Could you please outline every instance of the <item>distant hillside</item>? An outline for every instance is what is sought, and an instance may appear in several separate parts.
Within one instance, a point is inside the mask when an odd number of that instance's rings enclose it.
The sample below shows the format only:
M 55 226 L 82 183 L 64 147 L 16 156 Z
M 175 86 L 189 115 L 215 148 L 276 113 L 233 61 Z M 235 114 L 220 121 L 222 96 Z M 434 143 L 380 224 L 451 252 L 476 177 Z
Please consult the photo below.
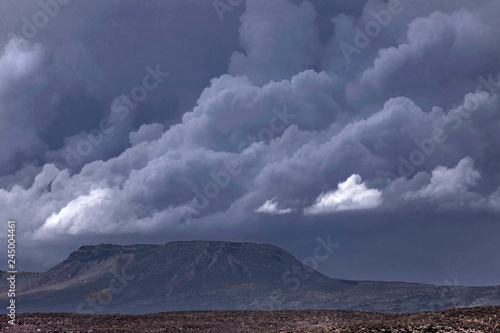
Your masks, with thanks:
M 500 305 L 500 287 L 464 287 L 460 286 L 440 287 L 423 284 L 395 282 L 351 281 L 328 278 L 297 261 L 289 252 L 275 246 L 260 244 L 212 241 L 192 241 L 188 242 L 173 242 L 162 245 L 137 245 L 123 246 L 107 244 L 92 246 L 84 246 L 71 254 L 67 259 L 45 273 L 19 276 L 16 299 L 18 312 L 73 312 L 137 314 L 175 310 L 254 309 L 344 309 L 395 313 L 442 309 L 450 307 Z M 2 291 L 0 300 L 6 303 L 6 292 Z

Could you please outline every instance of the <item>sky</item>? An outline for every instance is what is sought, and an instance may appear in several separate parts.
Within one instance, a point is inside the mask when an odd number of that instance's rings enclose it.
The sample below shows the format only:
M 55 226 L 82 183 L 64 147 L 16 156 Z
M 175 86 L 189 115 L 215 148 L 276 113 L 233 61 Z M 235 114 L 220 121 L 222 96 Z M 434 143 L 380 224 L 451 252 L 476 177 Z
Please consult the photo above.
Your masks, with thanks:
M 177 240 L 223 240 L 268 243 L 280 246 L 326 275 L 342 279 L 403 281 L 439 284 L 500 285 L 500 112 L 500 2 L 492 0 L 359 0 L 149 0 L 64 0 L 16 1 L 0 0 L 0 222 L 0 248 L 7 248 L 7 221 L 15 219 L 18 269 L 46 271 L 84 244 L 164 243 Z M 314 260 L 317 245 L 335 242 L 335 250 L 324 260 Z

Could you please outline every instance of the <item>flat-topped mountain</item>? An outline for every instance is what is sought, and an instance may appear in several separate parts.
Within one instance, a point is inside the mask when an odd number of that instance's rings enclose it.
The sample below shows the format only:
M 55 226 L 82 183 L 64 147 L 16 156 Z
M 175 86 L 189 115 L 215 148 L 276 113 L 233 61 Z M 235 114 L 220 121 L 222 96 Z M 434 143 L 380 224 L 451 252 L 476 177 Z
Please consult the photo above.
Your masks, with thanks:
M 214 241 L 170 242 L 163 245 L 133 245 L 125 246 L 106 244 L 84 246 L 71 254 L 66 260 L 44 273 L 18 276 L 16 298 L 17 312 L 67 312 L 122 313 L 134 314 L 177 310 L 254 309 L 347 309 L 398 313 L 442 309 L 450 307 L 467 306 L 500 305 L 500 286 L 490 287 L 436 286 L 424 284 L 393 282 L 352 281 L 331 279 L 304 265 L 288 252 L 276 246 L 260 244 Z M 0 300 L 6 301 L 7 293 L 3 291 Z

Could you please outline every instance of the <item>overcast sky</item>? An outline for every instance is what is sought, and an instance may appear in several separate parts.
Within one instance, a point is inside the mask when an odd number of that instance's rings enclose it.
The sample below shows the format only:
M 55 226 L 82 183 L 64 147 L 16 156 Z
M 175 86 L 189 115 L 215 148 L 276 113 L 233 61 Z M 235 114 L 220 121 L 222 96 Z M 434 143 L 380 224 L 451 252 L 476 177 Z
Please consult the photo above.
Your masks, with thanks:
M 332 0 L 151 0 L 66 0 L 16 1 L 0 0 L 0 220 L 5 237 L 0 237 L 0 248 L 6 248 L 7 219 L 17 220 L 18 269 L 47 270 L 84 244 L 113 243 L 163 243 L 174 240 L 212 239 L 269 243 L 285 248 L 301 260 L 313 256 L 319 238 L 340 244 L 328 259 L 318 264 L 318 270 L 331 277 L 362 280 L 396 280 L 442 284 L 450 282 L 471 285 L 500 284 L 500 99 L 500 1 L 490 0 L 418 0 L 364 1 Z

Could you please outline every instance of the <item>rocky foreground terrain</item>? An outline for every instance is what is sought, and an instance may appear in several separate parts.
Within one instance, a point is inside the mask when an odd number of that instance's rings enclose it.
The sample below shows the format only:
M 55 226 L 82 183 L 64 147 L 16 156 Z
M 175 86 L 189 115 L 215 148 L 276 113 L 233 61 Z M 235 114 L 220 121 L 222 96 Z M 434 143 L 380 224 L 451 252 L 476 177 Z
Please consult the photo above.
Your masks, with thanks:
M 409 314 L 388 314 L 354 311 L 330 310 L 290 310 L 268 311 L 213 311 L 169 312 L 140 315 L 104 315 L 53 313 L 28 313 L 19 315 L 16 326 L 4 325 L 4 332 L 71 332 L 75 333 L 126 332 L 248 332 L 359 332 L 471 332 L 500 333 L 500 307 L 476 307 L 474 308 L 459 308 L 440 311 Z

